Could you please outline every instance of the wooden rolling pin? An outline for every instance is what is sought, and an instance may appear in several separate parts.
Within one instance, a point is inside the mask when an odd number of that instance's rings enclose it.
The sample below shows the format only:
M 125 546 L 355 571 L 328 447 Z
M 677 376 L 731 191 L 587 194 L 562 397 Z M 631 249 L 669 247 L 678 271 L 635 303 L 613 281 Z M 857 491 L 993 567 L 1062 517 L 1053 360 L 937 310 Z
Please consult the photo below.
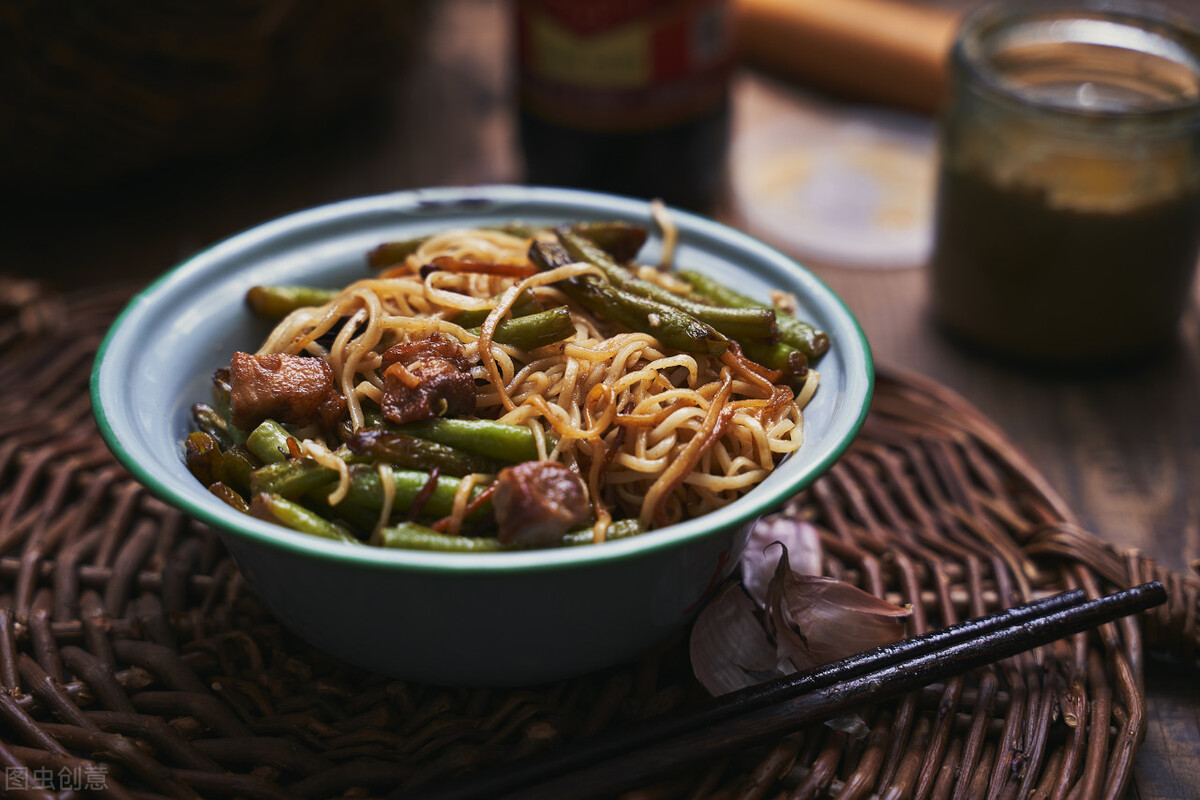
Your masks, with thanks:
M 928 112 L 936 110 L 947 86 L 945 64 L 961 14 L 955 10 L 895 0 L 734 0 L 738 49 L 743 62 L 811 87 L 857 99 Z

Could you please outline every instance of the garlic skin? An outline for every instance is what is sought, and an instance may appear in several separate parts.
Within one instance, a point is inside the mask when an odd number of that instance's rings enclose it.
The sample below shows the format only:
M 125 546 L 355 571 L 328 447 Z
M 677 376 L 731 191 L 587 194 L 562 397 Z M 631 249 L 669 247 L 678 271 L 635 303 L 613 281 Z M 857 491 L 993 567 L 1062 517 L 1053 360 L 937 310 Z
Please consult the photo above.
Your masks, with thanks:
M 730 582 L 726 584 L 706 606 L 694 623 L 689 642 L 690 661 L 697 679 L 713 696 L 720 695 L 760 683 L 781 674 L 791 672 L 790 665 L 780 665 L 778 650 L 758 618 L 760 610 L 739 584 Z
M 796 570 L 797 563 L 807 568 L 820 563 L 820 548 L 815 527 L 806 522 L 782 517 L 756 524 L 742 562 L 742 583 L 728 583 L 703 609 L 692 629 L 689 645 L 694 674 L 711 694 L 720 695 L 790 673 L 806 670 L 903 638 L 910 609 L 894 605 L 845 582 Z M 800 545 L 801 552 L 794 559 L 785 540 Z
M 797 670 L 806 670 L 875 647 L 897 641 L 904 636 L 906 620 L 911 613 L 910 609 L 898 607 L 845 582 L 821 576 L 799 574 L 788 567 L 785 546 L 779 545 L 785 552 L 781 557 L 769 587 L 767 607 L 767 630 L 780 650 Z
M 767 604 L 768 586 L 775 575 L 779 554 L 771 550 L 771 545 L 778 543 L 784 546 L 791 569 L 801 575 L 819 575 L 822 571 L 822 554 L 817 527 L 810 522 L 783 514 L 764 518 L 752 527 L 740 566 L 742 582 L 748 592 L 761 607 Z

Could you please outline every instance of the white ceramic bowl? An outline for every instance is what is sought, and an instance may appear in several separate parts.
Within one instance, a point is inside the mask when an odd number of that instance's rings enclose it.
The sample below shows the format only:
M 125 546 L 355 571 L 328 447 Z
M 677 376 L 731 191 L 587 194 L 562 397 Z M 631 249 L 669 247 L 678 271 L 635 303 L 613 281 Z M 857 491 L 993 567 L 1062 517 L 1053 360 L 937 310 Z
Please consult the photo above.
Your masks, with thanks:
M 120 462 L 162 499 L 214 527 L 263 601 L 286 626 L 331 654 L 374 671 L 425 682 L 470 685 L 518 685 L 565 678 L 627 660 L 684 626 L 741 555 L 747 524 L 781 504 L 827 469 L 847 446 L 865 418 L 874 376 L 865 336 L 843 303 L 816 277 L 779 252 L 717 222 L 673 211 L 681 235 L 675 264 L 715 275 L 742 292 L 766 300 L 772 287 L 794 293 L 802 316 L 830 333 L 832 349 L 820 362 L 821 386 L 805 413 L 805 443 L 761 484 L 738 501 L 716 512 L 627 540 L 574 548 L 490 554 L 458 554 L 351 547 L 294 532 L 238 513 L 208 493 L 184 466 L 181 441 L 191 429 L 190 406 L 211 396 L 211 376 L 238 349 L 254 350 L 269 328 L 244 310 L 243 294 L 256 283 L 296 283 L 338 287 L 366 273 L 364 252 L 385 240 L 408 238 L 446 228 L 523 221 L 624 220 L 653 227 L 646 202 L 579 191 L 509 186 L 420 190 L 347 201 L 287 216 L 228 239 L 181 264 L 136 297 L 115 322 L 100 351 L 92 379 L 93 406 L 103 435 Z M 640 258 L 656 260 L 659 243 L 652 238 Z

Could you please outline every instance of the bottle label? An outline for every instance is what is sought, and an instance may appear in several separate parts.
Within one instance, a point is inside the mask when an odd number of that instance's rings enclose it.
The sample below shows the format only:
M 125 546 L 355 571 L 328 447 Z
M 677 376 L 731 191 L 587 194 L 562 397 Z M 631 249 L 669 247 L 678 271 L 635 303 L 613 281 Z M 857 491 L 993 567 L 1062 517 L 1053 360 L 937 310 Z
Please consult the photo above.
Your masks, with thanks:
M 517 22 L 521 104 L 525 111 L 549 121 L 575 128 L 602 131 L 636 131 L 683 123 L 715 110 L 724 102 L 732 53 L 727 0 L 518 0 Z

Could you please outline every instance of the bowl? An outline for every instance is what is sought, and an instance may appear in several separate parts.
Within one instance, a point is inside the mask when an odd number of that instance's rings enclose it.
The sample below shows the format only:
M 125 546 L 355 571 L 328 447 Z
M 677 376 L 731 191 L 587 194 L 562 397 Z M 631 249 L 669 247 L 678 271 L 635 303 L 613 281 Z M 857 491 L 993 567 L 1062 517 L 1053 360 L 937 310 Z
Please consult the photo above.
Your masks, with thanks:
M 865 418 L 873 382 L 873 365 L 865 336 L 847 307 L 820 280 L 785 255 L 741 233 L 702 217 L 671 210 L 680 235 L 674 263 L 713 275 L 764 301 L 772 288 L 793 293 L 801 314 L 829 333 L 833 346 L 819 363 L 821 385 L 805 412 L 805 443 L 756 488 L 723 509 L 630 539 L 574 548 L 482 554 L 422 552 L 348 546 L 288 530 L 239 513 L 208 493 L 185 467 L 181 443 L 191 428 L 190 405 L 211 397 L 211 376 L 237 349 L 255 350 L 270 325 L 252 317 L 242 302 L 247 288 L 261 283 L 301 283 L 333 287 L 367 274 L 364 253 L 384 240 L 409 238 L 449 227 L 584 220 L 622 220 L 654 227 L 647 202 L 580 191 L 514 186 L 423 189 L 346 201 L 289 215 L 227 239 L 172 269 L 131 301 L 105 336 L 92 377 L 91 394 L 100 431 L 117 458 L 158 497 L 215 528 L 243 574 L 273 614 L 292 631 L 327 652 L 366 669 L 405 679 L 448 685 L 497 686 L 525 685 L 571 677 L 628 660 L 685 626 L 738 561 L 751 522 L 781 505 L 830 466 L 849 444 Z M 654 263 L 661 245 L 653 235 L 638 259 Z

